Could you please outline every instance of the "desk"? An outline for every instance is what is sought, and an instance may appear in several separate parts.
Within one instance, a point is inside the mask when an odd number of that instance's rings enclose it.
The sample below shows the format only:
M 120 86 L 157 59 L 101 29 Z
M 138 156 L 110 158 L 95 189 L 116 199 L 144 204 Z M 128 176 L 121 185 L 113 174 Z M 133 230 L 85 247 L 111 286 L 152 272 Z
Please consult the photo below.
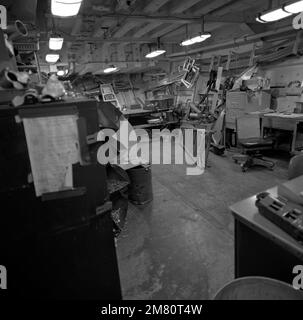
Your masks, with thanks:
M 285 232 L 260 214 L 255 204 L 256 196 L 252 196 L 229 207 L 235 219 L 235 277 L 254 276 L 261 276 L 273 278 L 290 283 L 292 283 L 294 276 L 292 272 L 294 265 L 303 265 L 303 245 L 298 242 Z M 276 196 L 277 194 L 277 186 L 267 191 Z
M 303 114 L 290 114 L 290 115 L 274 113 L 270 113 L 268 114 L 264 114 L 260 116 L 261 120 L 261 137 L 264 137 L 264 128 L 270 128 L 283 130 L 290 131 L 293 133 L 290 152 L 293 154 L 296 153 L 296 143 L 297 137 L 298 127 L 300 123 L 303 123 Z

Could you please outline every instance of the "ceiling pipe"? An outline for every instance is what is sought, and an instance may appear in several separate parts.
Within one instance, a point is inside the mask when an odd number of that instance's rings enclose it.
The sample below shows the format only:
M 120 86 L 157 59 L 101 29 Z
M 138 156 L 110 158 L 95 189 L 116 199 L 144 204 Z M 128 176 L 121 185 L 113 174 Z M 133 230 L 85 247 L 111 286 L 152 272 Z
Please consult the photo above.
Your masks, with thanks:
M 262 38 L 269 37 L 273 35 L 277 35 L 283 33 L 289 32 L 291 31 L 295 31 L 292 26 L 286 26 L 288 27 L 284 27 L 274 30 L 268 31 L 261 33 L 252 35 L 244 36 L 240 38 L 214 45 L 205 46 L 195 49 L 166 55 L 167 58 L 173 58 L 187 56 L 191 54 L 195 54 L 197 53 L 209 51 L 222 49 L 228 47 L 241 45 L 256 41 L 261 39 Z

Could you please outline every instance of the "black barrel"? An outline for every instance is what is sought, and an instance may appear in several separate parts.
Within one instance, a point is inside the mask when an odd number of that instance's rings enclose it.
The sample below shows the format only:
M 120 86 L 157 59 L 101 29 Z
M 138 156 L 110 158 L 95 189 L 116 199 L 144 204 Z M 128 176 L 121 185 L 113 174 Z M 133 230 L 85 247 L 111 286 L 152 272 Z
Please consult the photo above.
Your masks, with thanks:
M 129 188 L 129 200 L 135 204 L 142 205 L 148 203 L 153 200 L 152 183 L 151 165 L 143 165 L 145 166 L 140 165 L 140 166 L 130 169 L 127 171 L 131 182 Z

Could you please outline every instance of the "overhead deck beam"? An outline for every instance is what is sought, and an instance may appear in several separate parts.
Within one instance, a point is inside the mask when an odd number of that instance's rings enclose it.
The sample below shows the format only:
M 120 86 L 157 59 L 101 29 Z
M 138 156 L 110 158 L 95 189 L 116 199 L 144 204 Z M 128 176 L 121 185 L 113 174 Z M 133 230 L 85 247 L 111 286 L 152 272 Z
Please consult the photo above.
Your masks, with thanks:
M 92 16 L 86 15 L 78 16 L 84 18 L 104 19 L 108 19 L 112 20 L 115 19 L 119 22 L 119 19 L 125 19 L 126 21 L 141 22 L 150 22 L 182 24 L 200 24 L 202 20 L 203 14 L 195 15 L 161 15 L 139 14 L 133 14 L 131 15 L 115 13 L 108 13 L 101 15 L 96 15 Z M 233 14 L 226 16 L 217 16 L 211 14 L 204 17 L 204 22 L 215 22 L 238 23 L 248 23 L 256 21 L 250 17 L 246 17 Z
M 232 3 L 236 1 L 234 0 L 212 0 L 214 1 L 209 1 L 209 3 L 202 6 L 201 9 L 199 9 L 195 10 L 195 14 L 201 14 L 203 15 L 211 12 L 217 9 Z
M 155 12 L 168 2 L 171 0 L 153 0 L 155 1 L 151 1 L 148 5 L 144 7 L 143 12 L 146 14 Z M 141 28 L 136 32 L 133 34 L 134 38 L 139 38 L 143 36 L 157 27 L 159 22 L 157 21 L 152 21 L 148 20 L 149 23 L 145 25 L 145 26 Z
M 128 20 L 127 17 L 132 13 L 136 13 L 137 10 L 138 12 L 138 7 L 136 7 L 136 2 L 134 2 L 134 3 L 129 9 L 129 14 L 123 17 L 121 16 L 117 16 L 115 11 L 112 18 L 116 18 L 121 19 L 123 20 L 121 25 L 117 25 L 117 26 L 110 30 L 111 35 L 116 36 L 117 33 L 120 36 L 125 34 L 132 29 L 138 24 L 142 23 L 142 21 L 138 21 L 132 20 L 136 22 L 131 24 L 130 23 L 126 21 Z M 164 4 L 164 3 L 168 1 L 169 0 L 153 0 L 149 2 L 148 7 L 145 12 L 151 12 L 158 11 L 156 10 Z
M 157 38 L 165 35 L 177 29 L 176 25 L 169 25 L 166 27 L 164 27 L 161 29 L 152 33 L 151 37 Z M 161 42 L 165 42 L 163 40 L 165 39 L 161 39 Z
M 107 13 L 99 17 L 104 18 L 116 19 L 118 20 L 123 18 L 129 21 L 146 22 L 156 22 L 180 24 L 200 24 L 202 20 L 203 14 L 195 15 L 155 15 L 139 13 L 130 15 L 124 14 Z M 247 17 L 231 14 L 232 15 L 222 17 L 222 16 L 210 15 L 204 16 L 204 21 L 209 22 L 229 22 L 242 23 L 246 22 L 255 21 L 251 17 Z
M 236 0 L 215 0 L 209 2 L 211 3 L 203 5 L 200 9 L 195 10 L 195 15 L 204 16 L 205 14 L 204 21 L 207 22 L 218 22 L 227 23 L 225 22 L 232 23 L 242 23 L 245 21 L 237 21 L 238 18 L 234 16 L 235 17 L 230 17 L 226 18 L 230 21 L 221 21 L 225 19 L 221 17 L 216 17 L 213 15 L 208 16 L 207 14 L 218 8 L 222 7 L 222 6 L 227 4 L 227 3 L 235 1 Z M 152 37 L 161 36 L 171 32 L 178 28 L 179 27 L 173 26 L 169 26 L 163 30 L 161 30 L 151 35 Z M 179 3 L 181 4 L 175 9 L 175 13 L 181 13 L 184 9 L 183 10 L 184 6 L 183 3 Z M 188 1 L 183 1 L 184 3 Z
M 124 25 L 117 29 L 112 35 L 112 37 L 117 38 L 124 37 L 122 36 L 127 35 L 125 34 L 136 26 L 138 22 L 136 21 L 127 21 Z
M 157 27 L 160 24 L 157 22 L 151 22 L 153 23 L 149 23 L 143 27 L 142 27 L 137 31 L 133 34 L 134 39 L 135 38 L 139 38 L 143 36 Z
M 268 5 L 265 0 L 254 0 L 255 1 L 247 0 L 235 0 L 233 1 L 228 3 L 220 8 L 216 9 L 215 12 L 216 15 L 221 16 L 228 14 L 229 14 L 232 12 L 239 12 L 251 7 L 253 3 L 253 7 L 260 6 L 260 1 L 261 1 L 261 3 L 265 8 L 269 6 Z
M 198 1 L 194 0 L 186 0 L 186 1 L 179 2 L 171 9 L 170 14 L 179 14 L 188 9 L 201 0 Z M 159 37 L 166 34 L 171 32 L 180 27 L 178 26 L 172 25 L 166 27 L 159 31 L 158 31 L 152 35 L 155 36 Z M 175 22 L 173 23 L 184 24 L 196 23 L 201 24 L 202 20 L 200 16 L 199 17 L 195 17 L 195 18 L 199 18 L 195 21 L 191 20 L 191 22 L 190 23 L 188 18 L 187 21 L 183 20 L 184 21 L 179 20 L 179 22 Z M 166 19 L 161 21 L 164 23 L 171 22 Z M 184 19 L 184 15 L 182 18 Z
M 144 7 L 144 12 L 148 13 L 155 12 L 158 10 L 164 5 L 171 0 L 153 0 L 155 1 L 150 1 L 150 3 Z
M 187 0 L 185 1 L 179 1 L 170 9 L 170 13 L 173 14 L 180 13 L 185 11 L 193 6 L 199 2 L 201 2 L 201 0 Z
M 156 43 L 157 41 L 157 37 L 141 38 L 126 37 L 118 38 L 113 38 L 103 39 L 99 37 L 88 37 L 72 36 L 64 35 L 65 41 L 68 42 L 73 42 L 77 47 L 77 45 L 82 46 L 84 42 L 89 43 L 136 43 L 141 44 Z M 162 44 L 163 43 L 171 44 L 178 43 L 178 41 L 173 39 L 167 39 L 163 41 L 161 40 Z M 47 37 L 41 37 L 39 41 L 42 43 L 48 41 Z
M 142 29 L 137 32 L 134 36 L 135 37 L 143 36 L 157 27 L 158 23 L 190 24 L 194 23 L 201 24 L 201 17 L 194 17 L 194 20 L 191 16 L 190 18 L 185 16 L 179 17 L 174 17 L 169 15 L 165 16 L 158 15 L 154 16 L 149 15 L 149 16 L 143 15 L 142 18 L 146 21 L 152 22 L 148 25 L 147 25 Z M 180 13 L 184 11 L 200 1 L 201 0 L 187 0 L 178 3 L 171 12 L 174 14 L 176 13 Z M 148 5 L 144 8 L 144 12 L 150 13 L 156 11 L 170 0 L 154 0 Z M 168 28 L 164 28 L 164 34 L 174 29 L 176 27 L 169 26 Z M 137 17 L 129 17 L 132 19 L 140 18 L 138 14 Z M 162 33 L 161 30 L 159 37 Z
M 140 13 L 136 14 L 131 14 L 111 13 L 106 13 L 102 15 L 103 18 L 120 19 L 124 18 L 128 20 L 141 22 L 143 21 L 147 22 L 148 21 L 152 22 L 155 21 L 166 23 L 170 22 L 171 23 L 199 23 L 201 20 L 201 16 L 195 15 L 197 16 L 181 15 L 156 15 Z

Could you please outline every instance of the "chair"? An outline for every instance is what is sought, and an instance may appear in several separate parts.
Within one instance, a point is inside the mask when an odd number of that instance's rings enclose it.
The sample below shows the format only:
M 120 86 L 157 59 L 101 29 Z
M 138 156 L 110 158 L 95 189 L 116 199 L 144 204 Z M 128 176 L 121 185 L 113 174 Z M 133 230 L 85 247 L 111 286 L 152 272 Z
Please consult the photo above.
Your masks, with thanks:
M 260 121 L 259 117 L 253 116 L 247 116 L 245 117 L 239 118 L 236 120 L 237 140 L 238 145 L 242 147 L 242 154 L 233 156 L 233 160 L 237 163 L 240 163 L 243 172 L 247 171 L 248 168 L 257 165 L 264 166 L 272 170 L 276 164 L 273 161 L 267 160 L 262 157 L 261 151 L 266 150 L 272 149 L 274 145 L 275 141 L 270 138 L 265 139 L 261 137 L 261 132 Z
M 292 158 L 291 158 L 288 171 L 288 176 L 289 180 L 293 179 L 299 176 L 303 175 L 303 152 L 302 154 L 295 156 Z

